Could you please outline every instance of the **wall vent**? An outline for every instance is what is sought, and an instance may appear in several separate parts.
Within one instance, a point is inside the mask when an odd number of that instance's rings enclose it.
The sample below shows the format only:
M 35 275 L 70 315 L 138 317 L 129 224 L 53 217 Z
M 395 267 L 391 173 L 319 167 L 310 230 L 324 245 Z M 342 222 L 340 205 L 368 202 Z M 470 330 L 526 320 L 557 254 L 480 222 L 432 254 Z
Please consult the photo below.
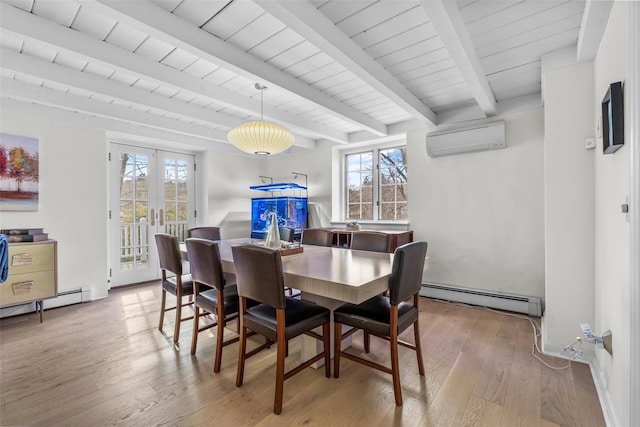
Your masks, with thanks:
M 423 283 L 420 293 L 421 296 L 445 300 L 458 302 L 521 313 L 536 317 L 542 317 L 541 299 L 537 297 L 524 296 L 481 290 L 465 288 L 447 285 L 431 283 Z

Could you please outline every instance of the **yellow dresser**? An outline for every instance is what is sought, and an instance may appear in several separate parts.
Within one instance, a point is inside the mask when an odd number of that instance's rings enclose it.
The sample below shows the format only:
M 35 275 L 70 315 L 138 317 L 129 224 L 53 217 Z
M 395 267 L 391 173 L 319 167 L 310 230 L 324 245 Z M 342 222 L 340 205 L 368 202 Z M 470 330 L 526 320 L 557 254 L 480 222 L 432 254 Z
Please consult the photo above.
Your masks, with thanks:
M 0 308 L 34 302 L 40 313 L 40 322 L 42 322 L 43 300 L 57 296 L 57 242 L 51 239 L 46 241 L 9 243 L 9 274 L 5 283 L 0 283 Z

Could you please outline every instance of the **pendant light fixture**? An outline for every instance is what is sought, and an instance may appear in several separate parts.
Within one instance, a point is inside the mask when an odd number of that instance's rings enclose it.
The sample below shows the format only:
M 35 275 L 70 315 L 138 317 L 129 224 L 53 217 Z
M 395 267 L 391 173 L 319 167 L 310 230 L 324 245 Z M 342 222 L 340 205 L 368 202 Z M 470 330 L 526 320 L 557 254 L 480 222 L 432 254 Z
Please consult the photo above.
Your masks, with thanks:
M 255 88 L 260 91 L 261 97 L 261 115 L 259 121 L 253 121 L 244 123 L 237 126 L 228 132 L 227 137 L 231 144 L 243 151 L 251 154 L 264 155 L 276 154 L 286 150 L 292 146 L 294 142 L 294 136 L 285 128 L 277 124 L 263 120 L 263 92 L 269 88 L 256 83 Z

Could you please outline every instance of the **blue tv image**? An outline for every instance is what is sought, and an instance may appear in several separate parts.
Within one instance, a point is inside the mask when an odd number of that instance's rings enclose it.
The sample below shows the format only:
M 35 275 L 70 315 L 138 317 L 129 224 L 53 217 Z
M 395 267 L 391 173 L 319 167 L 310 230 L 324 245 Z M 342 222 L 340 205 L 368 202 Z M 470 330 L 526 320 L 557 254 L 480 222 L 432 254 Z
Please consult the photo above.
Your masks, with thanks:
M 252 207 L 251 212 L 252 223 L 251 238 L 263 239 L 266 235 L 269 224 L 271 212 L 276 212 L 278 219 L 278 227 L 290 227 L 295 229 L 295 234 L 299 236 L 301 229 L 307 226 L 307 197 L 295 197 L 284 196 L 280 197 L 258 198 L 252 198 Z

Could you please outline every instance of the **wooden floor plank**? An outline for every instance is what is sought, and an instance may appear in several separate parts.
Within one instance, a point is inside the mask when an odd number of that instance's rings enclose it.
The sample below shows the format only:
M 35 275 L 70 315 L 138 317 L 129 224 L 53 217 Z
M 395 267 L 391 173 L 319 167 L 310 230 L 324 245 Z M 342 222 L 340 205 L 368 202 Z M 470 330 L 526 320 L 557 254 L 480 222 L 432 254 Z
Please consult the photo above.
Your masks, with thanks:
M 399 356 L 404 406 L 395 407 L 391 376 L 343 359 L 339 379 L 324 377 L 324 370 L 307 369 L 285 382 L 283 413 L 274 416 L 275 346 L 247 360 L 244 386 L 235 387 L 238 344 L 224 347 L 221 372 L 214 375 L 215 329 L 200 334 L 196 356 L 190 355 L 191 321 L 183 322 L 178 346 L 172 345 L 173 316 L 168 313 L 162 333 L 157 328 L 161 290 L 157 283 L 110 290 L 108 299 L 47 310 L 42 325 L 35 314 L 0 319 L 0 425 L 34 425 L 61 426 L 112 425 L 137 426 L 144 425 L 331 426 L 335 425 L 412 426 L 473 425 L 481 426 L 554 425 L 605 426 L 588 365 L 576 363 L 558 372 L 545 367 L 530 354 L 533 335 L 529 321 L 494 312 L 420 298 L 420 324 L 426 375 L 419 376 L 415 352 L 401 346 Z M 384 364 L 389 364 L 388 342 L 372 337 L 369 358 Z M 300 340 L 291 340 L 287 368 L 298 364 Z M 350 351 L 364 356 L 361 333 L 356 333 Z M 401 335 L 408 342 L 414 341 L 411 327 Z M 567 361 L 546 357 L 544 361 L 561 365 Z M 225 334 L 235 335 L 235 323 L 231 323 Z M 250 345 L 261 344 L 261 337 L 251 337 Z

